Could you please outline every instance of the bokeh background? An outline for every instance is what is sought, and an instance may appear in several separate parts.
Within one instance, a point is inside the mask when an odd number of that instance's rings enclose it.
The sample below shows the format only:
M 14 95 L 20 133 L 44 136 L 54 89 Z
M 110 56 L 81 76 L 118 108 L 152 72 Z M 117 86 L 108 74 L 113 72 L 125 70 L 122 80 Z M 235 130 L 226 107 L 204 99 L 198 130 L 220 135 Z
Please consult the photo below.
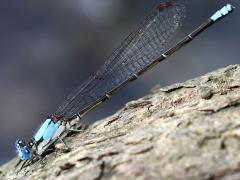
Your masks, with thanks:
M 54 0 L 48 1 L 18 0 L 0 0 L 0 123 L 0 165 L 15 156 L 14 143 L 17 137 L 30 138 L 47 115 L 55 111 L 67 95 L 100 66 L 111 53 L 148 12 L 153 6 L 164 1 L 158 0 Z M 88 124 L 112 114 L 130 100 L 136 99 L 148 93 L 152 87 L 158 84 L 162 86 L 187 80 L 224 66 L 239 63 L 240 47 L 240 4 L 239 0 L 182 0 L 187 9 L 187 15 L 180 33 L 176 36 L 175 41 L 179 40 L 189 33 L 198 25 L 228 2 L 237 7 L 233 14 L 209 29 L 191 43 L 131 84 L 116 95 L 109 101 L 100 106 L 85 117 L 84 122 Z

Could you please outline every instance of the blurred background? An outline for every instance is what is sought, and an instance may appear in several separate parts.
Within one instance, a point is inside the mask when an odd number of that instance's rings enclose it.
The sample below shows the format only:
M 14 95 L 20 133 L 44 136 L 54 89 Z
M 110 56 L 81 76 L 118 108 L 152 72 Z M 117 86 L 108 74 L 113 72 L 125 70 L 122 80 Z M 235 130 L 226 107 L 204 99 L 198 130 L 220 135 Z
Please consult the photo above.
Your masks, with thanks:
M 47 115 L 55 111 L 67 95 L 99 67 L 128 34 L 156 4 L 165 1 L 161 0 L 62 0 L 40 1 L 24 0 L 20 1 L 8 0 L 1 0 L 0 5 L 0 120 L 0 165 L 15 156 L 14 141 L 19 137 L 29 139 L 34 133 Z M 227 65 L 239 63 L 240 31 L 240 0 L 204 0 L 198 1 L 182 0 L 187 10 L 187 15 L 180 33 L 176 36 L 175 41 L 179 40 L 189 33 L 197 26 L 204 21 L 217 10 L 227 3 L 231 3 L 237 8 L 235 12 L 209 29 L 188 45 L 134 82 L 114 96 L 111 100 L 103 104 L 86 116 L 83 121 L 88 124 L 112 114 L 123 106 L 128 101 L 139 98 L 147 94 L 157 84 L 164 86 L 177 82 L 181 82 Z

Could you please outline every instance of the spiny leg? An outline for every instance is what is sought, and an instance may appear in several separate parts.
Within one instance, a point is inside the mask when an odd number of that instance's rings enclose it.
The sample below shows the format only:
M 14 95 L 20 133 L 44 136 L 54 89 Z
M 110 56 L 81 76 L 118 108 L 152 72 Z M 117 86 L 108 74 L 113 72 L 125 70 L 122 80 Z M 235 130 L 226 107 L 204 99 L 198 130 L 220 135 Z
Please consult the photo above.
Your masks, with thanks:
M 74 129 L 70 128 L 72 129 L 68 129 L 68 131 L 77 132 L 84 132 L 86 130 Z
M 80 123 L 76 126 L 73 126 L 66 130 L 69 130 L 67 131 L 80 132 L 84 132 L 88 127 L 88 125 Z
M 30 170 L 35 169 L 38 163 L 37 164 L 38 160 L 40 164 L 43 165 L 43 157 L 41 155 L 35 154 L 35 156 L 36 158 L 33 157 L 31 160 L 31 164 L 32 164 L 34 165 L 32 166 Z M 33 164 L 33 163 L 34 163 L 35 164 Z
M 17 174 L 24 168 L 26 164 L 29 160 L 28 159 L 24 161 L 20 168 L 17 172 Z M 18 166 L 20 164 L 19 162 Z
M 14 167 L 15 167 L 15 169 L 18 167 L 23 160 L 19 159 L 19 160 Z
M 42 156 L 35 153 L 34 152 L 34 156 L 31 161 L 33 163 L 35 163 L 39 161 L 41 162 L 43 158 Z M 36 158 L 35 159 L 35 157 L 36 157 Z
M 15 166 L 15 169 L 17 169 L 17 168 L 21 163 L 22 162 L 24 161 L 20 159 L 19 160 Z M 19 170 L 16 170 L 16 174 L 17 174 L 21 171 L 22 167 L 22 165 Z
M 70 150 L 71 149 L 64 141 L 61 137 L 58 137 L 58 140 L 64 145 L 67 150 Z
M 37 154 L 36 155 L 38 159 L 38 160 L 42 161 L 43 159 L 43 157 L 41 155 Z

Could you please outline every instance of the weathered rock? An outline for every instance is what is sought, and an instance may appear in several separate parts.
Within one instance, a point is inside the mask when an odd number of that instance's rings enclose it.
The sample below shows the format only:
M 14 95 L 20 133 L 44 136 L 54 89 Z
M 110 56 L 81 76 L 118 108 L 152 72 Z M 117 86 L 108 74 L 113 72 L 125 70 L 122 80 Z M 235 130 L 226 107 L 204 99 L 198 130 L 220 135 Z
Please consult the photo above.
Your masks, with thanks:
M 150 94 L 138 100 L 130 102 L 121 110 L 112 116 L 97 122 L 92 125 L 84 132 L 65 138 L 68 144 L 73 150 L 69 152 L 64 152 L 57 150 L 45 157 L 42 162 L 35 163 L 25 168 L 17 174 L 13 166 L 17 161 L 15 159 L 0 167 L 0 177 L 3 179 L 19 179 L 23 178 L 32 179 L 117 179 L 185 179 L 218 179 L 225 180 L 240 179 L 240 65 L 234 65 L 216 71 L 183 83 L 176 84 L 163 88 L 157 88 Z

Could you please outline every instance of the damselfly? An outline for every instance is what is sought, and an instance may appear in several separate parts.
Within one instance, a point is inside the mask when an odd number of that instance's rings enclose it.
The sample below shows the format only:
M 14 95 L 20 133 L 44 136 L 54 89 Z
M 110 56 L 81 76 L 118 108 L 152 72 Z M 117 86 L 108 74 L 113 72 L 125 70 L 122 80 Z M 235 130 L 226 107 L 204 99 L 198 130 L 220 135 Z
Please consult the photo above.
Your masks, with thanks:
M 233 11 L 234 7 L 228 4 L 218 11 L 192 32 L 167 51 L 166 46 L 176 33 L 181 25 L 185 15 L 185 8 L 182 4 L 170 1 L 170 2 L 163 3 L 154 8 L 136 30 L 131 33 L 112 54 L 109 59 L 105 62 L 95 74 L 91 76 L 72 93 L 68 96 L 61 106 L 56 111 L 56 112 L 48 116 L 31 140 L 27 144 L 25 141 L 18 139 L 15 144 L 18 156 L 21 161 L 25 161 L 22 166 L 31 159 L 41 158 L 51 145 L 52 145 L 58 140 L 62 141 L 73 128 L 78 124 L 80 119 L 88 112 L 95 107 L 108 99 L 116 92 L 138 77 L 146 71 L 165 59 L 183 46 L 191 41 L 204 30 Z

